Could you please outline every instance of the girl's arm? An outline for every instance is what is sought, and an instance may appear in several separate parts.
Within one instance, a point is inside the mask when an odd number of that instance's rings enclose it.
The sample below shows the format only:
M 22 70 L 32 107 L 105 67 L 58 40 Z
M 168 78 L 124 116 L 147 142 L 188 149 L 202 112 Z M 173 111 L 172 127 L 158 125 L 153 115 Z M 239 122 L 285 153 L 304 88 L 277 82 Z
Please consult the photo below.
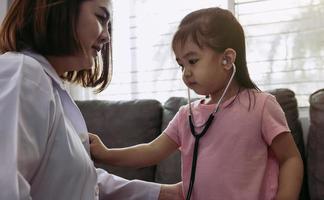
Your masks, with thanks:
M 165 134 L 162 134 L 150 143 L 141 144 L 124 148 L 119 148 L 109 149 L 103 144 L 98 136 L 94 134 L 89 134 L 91 154 L 95 160 L 101 163 L 119 166 L 138 167 L 138 168 L 153 165 L 164 159 L 178 148 L 178 145 L 173 141 Z
M 275 200 L 298 200 L 303 178 L 303 162 L 299 152 L 296 145 L 290 132 L 284 132 L 275 137 L 271 145 L 271 148 L 277 158 L 279 162 L 280 169 L 279 174 L 279 183 L 277 195 Z

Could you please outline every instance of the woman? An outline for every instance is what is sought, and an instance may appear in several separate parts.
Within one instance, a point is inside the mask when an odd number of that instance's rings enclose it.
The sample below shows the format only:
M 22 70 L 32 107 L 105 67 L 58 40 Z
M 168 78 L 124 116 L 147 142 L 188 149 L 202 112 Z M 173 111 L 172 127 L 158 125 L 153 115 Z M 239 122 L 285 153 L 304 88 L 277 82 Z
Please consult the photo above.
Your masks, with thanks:
M 65 89 L 62 79 L 71 82 L 78 83 L 86 87 L 95 87 L 98 92 L 102 91 L 110 81 L 111 63 L 110 23 L 111 11 L 110 0 L 14 0 L 5 18 L 0 31 L 0 106 L 0 131 L 1 135 L 0 146 L 0 154 L 2 161 L 0 168 L 0 199 L 49 199 L 71 200 L 76 199 L 134 199 L 175 199 L 180 198 L 180 184 L 172 185 L 162 185 L 140 181 L 130 181 L 111 175 L 104 171 L 95 168 L 89 156 L 87 130 L 84 120 L 79 110 Z

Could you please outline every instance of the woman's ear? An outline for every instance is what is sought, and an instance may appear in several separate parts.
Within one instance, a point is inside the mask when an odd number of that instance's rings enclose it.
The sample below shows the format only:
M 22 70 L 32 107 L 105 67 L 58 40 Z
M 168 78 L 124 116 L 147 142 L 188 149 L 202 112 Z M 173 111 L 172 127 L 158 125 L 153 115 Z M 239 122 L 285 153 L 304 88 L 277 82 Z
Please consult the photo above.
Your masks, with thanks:
M 225 49 L 223 58 L 222 63 L 223 64 L 225 69 L 229 70 L 231 69 L 234 62 L 235 62 L 236 56 L 236 52 L 235 50 L 231 48 L 226 48 L 228 49 Z

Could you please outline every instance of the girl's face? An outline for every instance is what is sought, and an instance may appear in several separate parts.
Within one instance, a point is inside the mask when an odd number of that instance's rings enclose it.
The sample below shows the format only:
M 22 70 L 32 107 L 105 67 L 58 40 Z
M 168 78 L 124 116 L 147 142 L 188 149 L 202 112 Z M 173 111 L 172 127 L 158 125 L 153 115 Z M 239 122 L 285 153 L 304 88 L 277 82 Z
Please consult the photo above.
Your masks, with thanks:
M 92 0 L 90 1 L 86 0 L 81 4 L 80 8 L 80 12 L 76 28 L 77 34 L 78 36 L 84 51 L 79 53 L 76 59 L 78 62 L 79 69 L 90 69 L 93 65 L 94 59 L 102 48 L 105 43 L 110 42 L 110 36 L 108 30 L 108 24 L 110 19 L 109 4 L 109 0 Z
M 210 95 L 212 99 L 217 99 L 222 94 L 223 90 L 227 83 L 228 78 L 231 74 L 230 70 L 226 69 L 225 65 L 222 63 L 224 59 L 224 54 L 215 52 L 213 49 L 206 47 L 201 48 L 197 46 L 189 37 L 182 48 L 178 44 L 178 48 L 175 49 L 175 53 L 176 59 L 181 68 L 182 72 L 182 77 L 184 82 L 190 89 L 194 90 L 197 94 L 202 95 Z

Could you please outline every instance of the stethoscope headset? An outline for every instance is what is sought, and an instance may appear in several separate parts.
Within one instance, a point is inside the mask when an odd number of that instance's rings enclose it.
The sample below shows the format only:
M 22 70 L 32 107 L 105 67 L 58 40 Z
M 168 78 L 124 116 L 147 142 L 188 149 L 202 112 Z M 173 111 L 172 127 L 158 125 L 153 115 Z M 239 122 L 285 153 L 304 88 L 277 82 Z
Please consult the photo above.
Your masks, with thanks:
M 234 63 L 232 63 L 233 72 L 221 96 L 216 105 L 215 109 L 210 115 L 206 122 L 201 126 L 195 126 L 193 113 L 192 114 L 190 95 L 190 91 L 188 87 L 188 94 L 189 114 L 189 122 L 191 133 L 195 139 L 193 155 L 192 163 L 190 180 L 189 187 L 186 197 L 186 200 L 190 200 L 194 184 L 197 161 L 198 156 L 199 142 L 201 138 L 205 135 L 211 124 L 213 120 L 216 113 L 218 112 L 220 104 L 221 104 L 224 97 L 235 75 L 236 71 L 236 67 Z M 203 129 L 201 133 L 197 133 L 195 130 L 195 127 L 199 128 L 203 126 Z M 224 60 L 223 60 L 222 64 L 226 65 L 228 61 Z

